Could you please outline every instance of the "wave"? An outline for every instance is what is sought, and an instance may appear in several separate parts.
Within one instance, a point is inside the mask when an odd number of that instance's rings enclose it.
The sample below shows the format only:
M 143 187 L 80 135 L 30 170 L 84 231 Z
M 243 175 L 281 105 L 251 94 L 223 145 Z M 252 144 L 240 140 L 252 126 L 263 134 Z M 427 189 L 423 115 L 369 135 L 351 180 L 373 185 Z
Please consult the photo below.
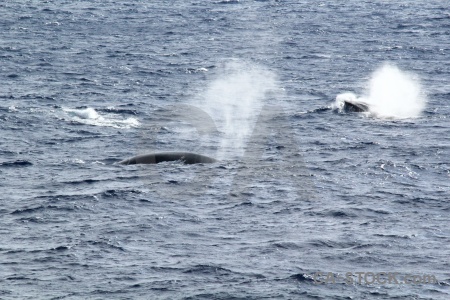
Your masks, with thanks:
M 2 162 L 1 161 L 0 166 L 7 167 L 24 167 L 33 165 L 34 164 L 29 161 L 25 160 L 18 160 L 14 161 L 10 161 Z
M 115 113 L 106 113 L 102 115 L 97 112 L 94 108 L 86 107 L 88 108 L 77 108 L 73 109 L 67 108 L 62 108 L 64 113 L 63 118 L 67 120 L 83 124 L 95 126 L 107 127 L 111 127 L 124 129 L 138 127 L 140 126 L 140 122 L 134 117 L 123 118 L 119 116 Z

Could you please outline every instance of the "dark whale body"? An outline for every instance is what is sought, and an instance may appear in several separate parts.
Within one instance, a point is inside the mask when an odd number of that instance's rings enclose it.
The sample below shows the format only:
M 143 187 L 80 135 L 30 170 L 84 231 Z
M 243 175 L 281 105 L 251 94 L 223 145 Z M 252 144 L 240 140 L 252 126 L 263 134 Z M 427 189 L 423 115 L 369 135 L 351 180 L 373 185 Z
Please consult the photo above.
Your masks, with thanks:
M 216 159 L 206 156 L 198 154 L 186 152 L 162 152 L 160 153 L 153 153 L 140 155 L 118 162 L 121 164 L 127 165 L 142 164 L 156 164 L 161 162 L 170 161 L 180 161 L 186 164 L 211 163 L 218 161 Z
M 344 101 L 343 102 L 343 106 L 342 110 L 346 112 L 365 112 L 369 111 L 369 105 L 363 102 L 351 101 L 346 100 Z

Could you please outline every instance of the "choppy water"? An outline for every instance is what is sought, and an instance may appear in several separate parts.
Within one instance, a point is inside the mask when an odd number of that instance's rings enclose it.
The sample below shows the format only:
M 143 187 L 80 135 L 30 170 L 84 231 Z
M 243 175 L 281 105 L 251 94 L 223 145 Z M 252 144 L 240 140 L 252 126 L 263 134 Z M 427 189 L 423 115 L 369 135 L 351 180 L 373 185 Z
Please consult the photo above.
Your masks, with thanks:
M 120 1 L 3 1 L 0 5 L 0 131 L 1 216 L 0 221 L 0 299 L 448 299 L 450 282 L 449 181 L 450 17 L 448 1 L 328 1 Z M 330 109 L 337 95 L 349 92 L 355 97 L 384 98 L 385 92 L 406 107 L 419 98 L 428 100 L 419 117 L 384 117 L 374 114 L 345 113 Z M 127 157 L 153 151 L 193 151 L 221 159 L 217 164 L 187 166 L 175 161 L 154 165 L 123 166 L 114 163 Z M 358 272 L 398 272 L 398 282 L 406 274 L 435 276 L 437 284 L 358 283 Z M 317 284 L 316 272 L 341 276 L 352 271 L 355 283 Z M 385 62 L 408 78 L 402 82 L 382 75 L 381 87 L 373 82 Z M 417 87 L 418 94 L 411 95 L 412 86 Z

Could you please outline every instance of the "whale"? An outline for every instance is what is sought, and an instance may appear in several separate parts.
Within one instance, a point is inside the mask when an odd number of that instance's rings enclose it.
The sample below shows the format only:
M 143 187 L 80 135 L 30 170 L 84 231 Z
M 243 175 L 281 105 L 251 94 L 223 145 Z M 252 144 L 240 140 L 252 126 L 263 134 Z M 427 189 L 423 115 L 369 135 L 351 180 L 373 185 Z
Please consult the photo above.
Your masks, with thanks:
M 119 164 L 127 165 L 144 164 L 157 164 L 162 162 L 171 161 L 179 161 L 186 164 L 196 164 L 213 163 L 217 161 L 216 159 L 203 155 L 194 153 L 186 152 L 161 152 L 157 153 L 151 153 L 147 154 L 139 155 L 120 161 Z
M 336 96 L 335 103 L 330 107 L 333 109 L 337 109 L 341 112 L 368 112 L 372 110 L 374 105 L 370 103 L 363 97 L 358 98 L 355 94 L 348 92 L 347 93 L 343 93 Z
M 370 108 L 368 104 L 362 101 L 356 100 L 344 100 L 343 103 L 342 110 L 346 112 L 365 112 L 369 111 Z

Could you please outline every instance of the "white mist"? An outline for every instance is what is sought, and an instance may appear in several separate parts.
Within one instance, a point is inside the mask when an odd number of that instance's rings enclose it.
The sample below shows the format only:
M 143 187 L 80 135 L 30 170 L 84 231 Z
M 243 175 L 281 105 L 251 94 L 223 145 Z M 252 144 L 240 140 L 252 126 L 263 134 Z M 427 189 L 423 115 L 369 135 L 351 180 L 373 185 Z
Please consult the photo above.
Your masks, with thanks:
M 413 118 L 420 116 L 426 105 L 426 97 L 423 91 L 418 77 L 410 73 L 402 71 L 396 66 L 389 64 L 385 64 L 372 74 L 371 79 L 369 80 L 365 96 L 358 98 L 352 93 L 347 93 L 341 94 L 336 97 L 336 103 L 338 107 L 342 100 L 361 101 L 369 104 L 371 114 L 377 117 L 384 118 L 392 118 L 396 119 Z
M 371 112 L 380 117 L 405 118 L 411 118 L 418 117 L 425 107 L 426 99 L 417 76 L 404 72 L 395 66 L 386 64 L 372 74 L 369 84 L 367 102 L 372 105 Z
M 202 106 L 211 116 L 214 120 L 219 131 L 223 134 L 221 142 L 221 149 L 218 155 L 220 159 L 234 155 L 239 156 L 244 153 L 246 140 L 250 135 L 266 96 L 269 91 L 273 91 L 276 87 L 276 77 L 274 73 L 261 66 L 240 61 L 233 61 L 225 64 L 221 69 L 218 75 L 207 87 L 206 91 L 203 95 Z

